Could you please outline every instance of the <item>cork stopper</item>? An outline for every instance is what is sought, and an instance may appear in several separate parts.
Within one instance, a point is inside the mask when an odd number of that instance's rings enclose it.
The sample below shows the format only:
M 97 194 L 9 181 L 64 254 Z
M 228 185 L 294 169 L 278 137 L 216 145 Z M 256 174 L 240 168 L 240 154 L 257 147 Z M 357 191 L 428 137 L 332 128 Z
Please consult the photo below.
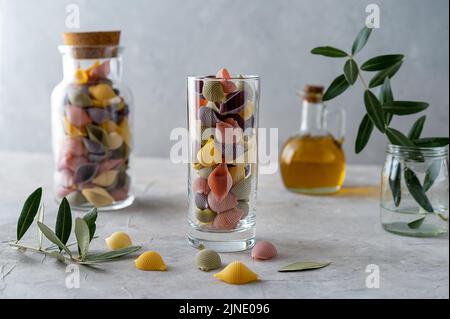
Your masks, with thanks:
M 303 92 L 305 100 L 311 103 L 318 103 L 322 101 L 323 91 L 324 93 L 324 87 L 319 85 L 306 85 Z
M 118 53 L 118 47 L 120 40 L 120 31 L 100 31 L 98 32 L 71 32 L 63 33 L 63 39 L 64 45 L 72 46 L 72 54 L 74 58 L 83 59 L 103 58 L 116 57 Z

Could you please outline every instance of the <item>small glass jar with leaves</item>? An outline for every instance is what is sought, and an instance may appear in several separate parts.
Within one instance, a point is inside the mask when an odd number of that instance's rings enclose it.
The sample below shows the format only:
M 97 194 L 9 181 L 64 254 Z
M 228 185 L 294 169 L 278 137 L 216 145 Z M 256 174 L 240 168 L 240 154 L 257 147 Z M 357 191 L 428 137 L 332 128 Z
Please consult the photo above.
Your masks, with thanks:
M 427 116 L 422 116 L 414 122 L 407 135 L 393 128 L 391 123 L 394 116 L 404 116 L 419 113 L 428 108 L 429 104 L 425 102 L 398 100 L 394 98 L 390 80 L 401 68 L 404 58 L 403 54 L 392 54 L 376 56 L 359 65 L 355 57 L 366 45 L 373 29 L 364 26 L 353 43 L 350 55 L 343 50 L 328 46 L 314 48 L 310 53 L 327 57 L 345 59 L 342 74 L 333 80 L 323 96 L 323 101 L 328 101 L 340 95 L 359 80 L 364 90 L 363 97 L 366 113 L 361 122 L 355 144 L 355 152 L 360 153 L 366 146 L 375 128 L 387 137 L 389 142 L 386 152 L 386 159 L 382 174 L 380 207 L 381 211 L 381 223 L 384 229 L 390 232 L 407 236 L 426 237 L 438 236 L 448 232 L 448 203 L 449 199 L 448 158 L 448 137 L 421 137 Z M 365 80 L 363 72 L 374 74 L 369 82 Z M 378 96 L 373 92 L 378 88 Z

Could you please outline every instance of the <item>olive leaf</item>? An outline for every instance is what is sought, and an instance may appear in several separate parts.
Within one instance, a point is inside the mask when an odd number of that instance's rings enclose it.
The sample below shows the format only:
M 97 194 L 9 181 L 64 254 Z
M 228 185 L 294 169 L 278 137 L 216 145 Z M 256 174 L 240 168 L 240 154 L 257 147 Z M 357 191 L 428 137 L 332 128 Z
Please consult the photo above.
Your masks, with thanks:
M 103 262 L 111 261 L 113 259 L 122 257 L 135 252 L 141 249 L 143 247 L 139 246 L 132 246 L 128 247 L 104 253 L 93 254 L 89 254 L 86 256 L 86 260 L 88 261 Z
M 419 180 L 414 172 L 410 168 L 405 168 L 404 175 L 406 184 L 409 191 L 412 196 L 421 207 L 428 212 L 433 213 L 434 211 L 433 207 L 425 193 L 425 192 Z
M 40 222 L 37 222 L 39 228 L 47 239 L 56 245 L 61 249 L 59 250 L 63 250 L 71 257 L 72 255 L 70 251 L 66 245 L 62 243 L 58 237 L 56 235 L 49 227 L 44 224 Z
M 387 128 L 386 130 L 386 134 L 391 144 L 409 147 L 415 147 L 415 145 L 409 138 L 399 131 L 395 129 L 391 128 Z
M 277 270 L 280 272 L 292 272 L 310 270 L 318 269 L 323 268 L 328 266 L 332 263 L 330 262 L 298 262 L 291 264 L 282 268 L 283 269 Z
M 24 204 L 20 215 L 18 220 L 17 229 L 17 241 L 19 241 L 24 235 L 31 225 L 39 209 L 41 201 L 42 195 L 42 188 L 40 187 L 28 196 Z
M 432 187 L 435 182 L 441 171 L 441 167 L 442 167 L 441 161 L 437 160 L 431 163 L 426 172 L 425 178 L 424 179 L 423 188 L 424 192 L 426 192 Z
M 356 62 L 352 59 L 348 59 L 350 60 L 347 60 L 344 66 L 344 74 L 346 79 L 349 84 L 353 85 L 356 81 L 358 77 L 358 66 Z
M 364 94 L 364 101 L 366 108 L 367 113 L 370 118 L 375 126 L 383 133 L 386 131 L 385 118 L 384 112 L 377 98 L 370 90 L 366 90 Z
M 384 105 L 383 104 L 394 101 L 394 97 L 393 95 L 389 77 L 386 77 L 380 89 L 379 98 L 380 104 Z M 385 113 L 385 121 L 388 126 L 391 122 L 393 117 L 393 114 L 386 112 Z
M 369 116 L 366 114 L 363 118 L 363 119 L 359 127 L 355 145 L 355 151 L 357 154 L 361 152 L 366 146 L 369 140 L 374 128 L 374 125 Z
M 449 138 L 447 137 L 429 137 L 427 138 L 421 138 L 417 140 L 414 140 L 414 145 L 420 147 L 443 147 L 448 145 L 449 143 Z
M 96 229 L 96 222 L 98 214 L 97 209 L 98 208 L 92 208 L 88 213 L 83 216 L 83 218 L 85 221 L 89 229 L 90 240 L 91 242 L 94 237 Z
M 364 27 L 358 34 L 356 38 L 353 43 L 352 48 L 352 55 L 354 55 L 360 51 L 366 44 L 369 38 L 372 31 L 372 28 L 370 28 Z
M 57 251 L 54 251 L 48 254 L 48 255 L 52 257 L 57 259 L 57 260 L 61 262 L 65 262 L 65 258 L 61 253 Z
M 44 209 L 44 204 L 41 204 L 37 215 L 37 221 L 43 223 L 44 221 L 44 213 L 45 207 Z M 38 229 L 38 248 L 39 250 L 42 249 L 43 237 L 44 237 L 42 231 L 41 231 L 38 226 L 37 231 Z
M 399 207 L 401 202 L 402 193 L 401 192 L 401 178 L 402 168 L 401 164 L 398 160 L 394 160 L 391 164 L 391 169 L 389 179 L 389 183 L 391 191 L 393 196 L 394 204 L 397 207 Z
M 372 58 L 368 60 L 361 65 L 361 70 L 366 71 L 380 71 L 390 67 L 404 58 L 404 55 L 398 54 L 393 54 L 389 55 L 383 55 Z
M 397 115 L 409 115 L 421 112 L 427 108 L 428 108 L 429 104 L 425 102 L 407 101 L 393 101 L 391 102 L 387 102 L 383 104 L 383 108 L 386 112 Z
M 344 74 L 341 75 L 335 79 L 333 81 L 327 89 L 324 95 L 323 96 L 323 101 L 328 101 L 338 96 L 344 92 L 349 86 L 349 83 L 348 83 Z
M 75 221 L 75 235 L 77 240 L 78 246 L 79 251 L 81 259 L 84 260 L 85 259 L 88 252 L 89 245 L 90 241 L 90 235 L 89 228 L 85 220 L 81 218 L 76 218 Z
M 71 209 L 68 200 L 64 197 L 61 202 L 58 211 L 55 229 L 56 236 L 60 239 L 63 244 L 66 244 L 70 236 L 72 228 L 72 218 Z
M 422 217 L 421 217 L 407 224 L 409 228 L 413 229 L 417 229 L 420 228 L 420 227 L 423 223 L 425 219 L 425 216 L 424 216 Z
M 408 138 L 413 141 L 419 139 L 422 133 L 424 126 L 424 124 L 426 120 L 426 116 L 425 115 L 416 120 L 416 121 L 411 128 L 408 134 Z
M 329 46 L 324 46 L 322 47 L 317 47 L 311 50 L 311 53 L 316 55 L 320 55 L 328 57 L 338 58 L 347 57 L 348 55 L 347 53 L 342 50 Z
M 390 67 L 377 73 L 371 80 L 369 83 L 369 88 L 373 88 L 383 84 L 384 80 L 387 78 L 391 78 L 397 73 L 401 66 L 403 62 L 399 61 Z

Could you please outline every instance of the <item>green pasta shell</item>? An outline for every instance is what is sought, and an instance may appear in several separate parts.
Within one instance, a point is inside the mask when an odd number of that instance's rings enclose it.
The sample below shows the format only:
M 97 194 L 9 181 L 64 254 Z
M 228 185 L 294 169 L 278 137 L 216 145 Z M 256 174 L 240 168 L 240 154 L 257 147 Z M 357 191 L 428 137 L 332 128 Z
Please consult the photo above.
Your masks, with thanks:
M 232 187 L 231 192 L 236 196 L 238 200 L 248 200 L 251 194 L 252 178 L 246 178 L 238 183 L 234 186 Z
M 196 259 L 196 263 L 199 269 L 203 271 L 208 271 L 220 268 L 222 263 L 219 254 L 213 250 L 203 249 L 197 253 Z
M 92 102 L 88 94 L 84 92 L 83 88 L 81 87 L 69 87 L 68 90 L 68 98 L 71 104 L 75 106 L 86 107 L 91 106 Z
M 197 220 L 203 223 L 209 223 L 213 222 L 214 218 L 216 217 L 217 213 L 209 209 L 205 209 L 203 210 L 197 209 L 196 214 L 196 216 Z
M 203 87 L 203 95 L 208 101 L 215 102 L 220 102 L 224 100 L 225 96 L 222 85 L 219 81 L 205 81 Z

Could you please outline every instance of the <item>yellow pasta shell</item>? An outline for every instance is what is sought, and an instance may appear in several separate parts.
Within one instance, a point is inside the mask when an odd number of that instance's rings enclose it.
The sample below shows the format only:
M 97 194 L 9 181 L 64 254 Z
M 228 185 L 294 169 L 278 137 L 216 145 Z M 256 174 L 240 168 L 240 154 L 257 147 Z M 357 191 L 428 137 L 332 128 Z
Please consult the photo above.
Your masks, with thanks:
M 132 246 L 132 242 L 131 239 L 128 234 L 122 231 L 117 231 L 119 232 L 114 232 L 111 236 L 105 239 L 105 241 L 108 247 L 112 250 L 116 250 Z
M 246 266 L 242 263 L 238 261 L 235 261 L 231 263 L 220 272 L 214 275 L 214 277 L 230 284 L 244 284 L 252 282 L 258 280 L 258 275 L 252 271 Z
M 137 269 L 148 271 L 166 271 L 167 267 L 164 262 L 160 254 L 154 251 L 147 251 L 140 255 L 135 261 L 135 265 Z

